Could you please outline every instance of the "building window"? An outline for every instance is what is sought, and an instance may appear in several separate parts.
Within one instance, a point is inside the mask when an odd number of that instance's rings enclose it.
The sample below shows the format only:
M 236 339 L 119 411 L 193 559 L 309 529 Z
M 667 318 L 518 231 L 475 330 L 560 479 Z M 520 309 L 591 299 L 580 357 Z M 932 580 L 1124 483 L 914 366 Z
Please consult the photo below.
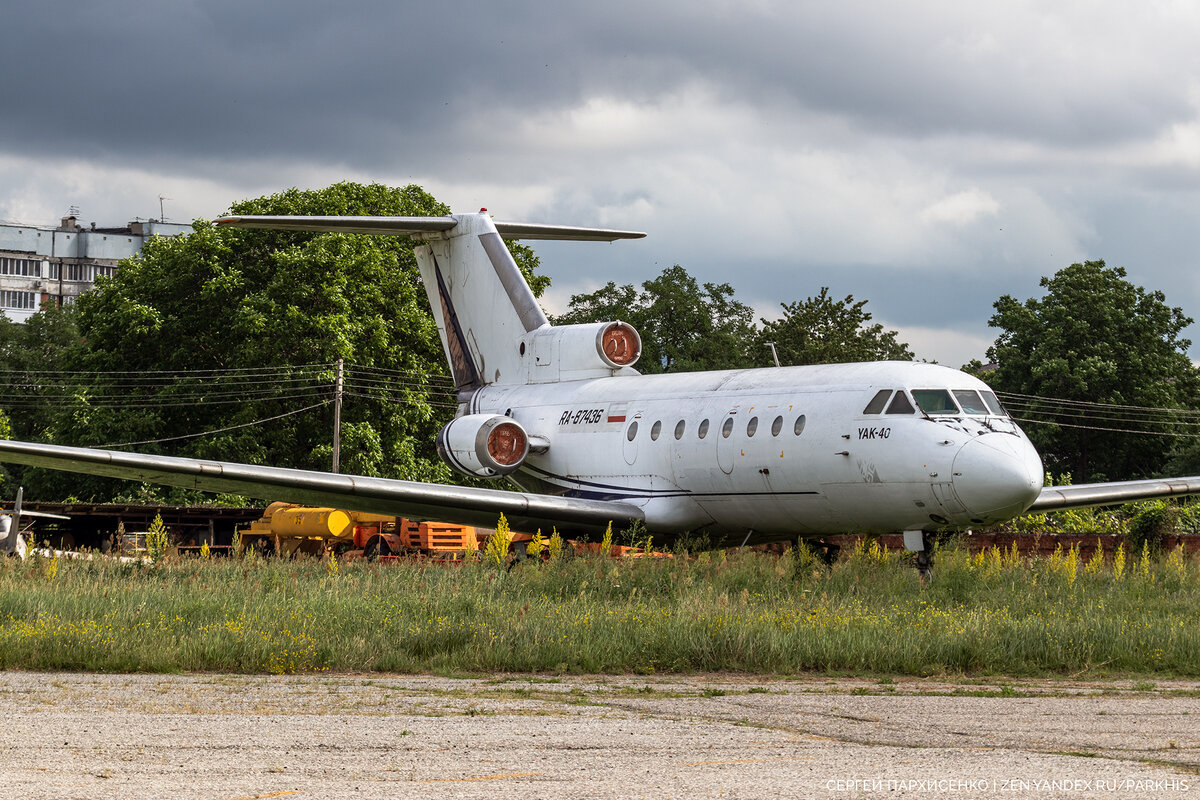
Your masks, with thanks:
M 73 263 L 65 265 L 65 271 L 64 280 L 74 282 L 92 282 L 94 279 L 94 264 L 79 264 Z
M 0 257 L 0 275 L 27 276 L 31 276 L 40 277 L 40 261 L 23 258 L 7 257 Z
M 0 307 L 11 309 L 35 309 L 37 306 L 37 294 L 33 292 L 16 291 L 8 290 L 0 290 Z

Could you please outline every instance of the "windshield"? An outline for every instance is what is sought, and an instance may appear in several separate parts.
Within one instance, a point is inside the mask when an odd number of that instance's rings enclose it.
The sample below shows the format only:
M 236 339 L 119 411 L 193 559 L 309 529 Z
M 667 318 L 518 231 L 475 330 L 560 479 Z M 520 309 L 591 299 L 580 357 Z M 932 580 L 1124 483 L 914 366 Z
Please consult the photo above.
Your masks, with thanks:
M 964 412 L 969 415 L 987 415 L 990 411 L 980 398 L 978 393 L 972 390 L 954 390 L 953 394 L 961 406 Z
M 990 391 L 983 391 L 981 394 L 991 413 L 997 416 L 1008 416 L 1007 412 L 1000 403 L 994 393 Z
M 944 389 L 914 389 L 911 393 L 918 407 L 925 413 L 930 415 L 939 414 L 960 414 L 958 407 L 948 391 Z

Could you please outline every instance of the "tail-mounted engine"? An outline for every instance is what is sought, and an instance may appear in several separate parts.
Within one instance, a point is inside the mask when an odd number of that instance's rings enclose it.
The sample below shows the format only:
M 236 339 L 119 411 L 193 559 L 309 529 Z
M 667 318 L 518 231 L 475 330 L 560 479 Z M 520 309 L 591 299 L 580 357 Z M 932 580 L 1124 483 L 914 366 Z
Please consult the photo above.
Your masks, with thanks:
M 456 470 L 471 477 L 491 478 L 506 475 L 516 470 L 524 461 L 529 451 L 530 438 L 523 427 L 510 417 L 491 414 L 471 414 L 454 419 L 441 430 L 436 441 L 437 450 L 443 461 Z
M 612 376 L 636 363 L 641 354 L 642 343 L 638 332 L 628 323 L 617 321 L 540 328 L 529 333 L 519 344 L 520 354 L 525 366 L 528 383 L 539 383 Z

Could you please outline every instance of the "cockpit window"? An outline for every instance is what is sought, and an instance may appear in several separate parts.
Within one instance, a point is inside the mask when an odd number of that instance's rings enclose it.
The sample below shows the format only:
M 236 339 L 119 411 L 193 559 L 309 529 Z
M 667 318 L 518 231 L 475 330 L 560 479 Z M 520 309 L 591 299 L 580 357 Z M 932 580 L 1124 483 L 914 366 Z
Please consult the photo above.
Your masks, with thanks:
M 897 391 L 893 399 L 886 412 L 888 415 L 897 414 L 914 414 L 915 410 L 904 391 Z
M 872 399 L 863 411 L 864 414 L 880 414 L 883 410 L 893 390 L 880 390 Z
M 953 393 L 965 413 L 969 415 L 987 415 L 990 411 L 981 400 L 977 392 L 970 390 L 954 390 Z
M 1007 412 L 1000 403 L 993 392 L 984 390 L 981 394 L 983 399 L 991 413 L 998 416 L 1007 416 Z
M 958 408 L 948 391 L 944 389 L 913 389 L 912 394 L 913 398 L 919 408 L 925 413 L 930 415 L 939 414 L 956 414 L 960 413 Z

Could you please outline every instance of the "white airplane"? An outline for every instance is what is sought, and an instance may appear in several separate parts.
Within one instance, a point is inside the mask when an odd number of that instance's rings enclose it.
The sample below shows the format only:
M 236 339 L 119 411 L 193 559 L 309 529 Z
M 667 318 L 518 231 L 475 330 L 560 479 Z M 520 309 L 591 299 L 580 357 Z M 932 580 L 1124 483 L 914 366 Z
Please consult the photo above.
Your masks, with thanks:
M 764 542 L 830 534 L 904 532 L 906 546 L 925 557 L 925 532 L 1000 523 L 1026 512 L 1120 503 L 1143 498 L 1200 493 L 1200 477 L 1043 488 L 1043 464 L 1034 448 L 985 383 L 953 368 L 919 363 L 887 362 L 643 375 L 633 369 L 642 349 L 639 334 L 624 321 L 551 327 L 503 242 L 503 238 L 609 241 L 645 236 L 637 232 L 497 222 L 483 212 L 426 218 L 242 216 L 219 219 L 217 224 L 240 227 L 409 236 L 423 243 L 414 249 L 458 393 L 459 413 L 438 435 L 438 451 L 447 463 L 468 476 L 511 480 L 522 492 L 444 485 L 30 443 L 0 442 L 0 460 L 183 487 L 489 527 L 502 511 L 516 530 L 557 529 L 568 534 L 591 534 L 640 522 L 661 541 L 690 531 L 707 534 L 714 545 Z

